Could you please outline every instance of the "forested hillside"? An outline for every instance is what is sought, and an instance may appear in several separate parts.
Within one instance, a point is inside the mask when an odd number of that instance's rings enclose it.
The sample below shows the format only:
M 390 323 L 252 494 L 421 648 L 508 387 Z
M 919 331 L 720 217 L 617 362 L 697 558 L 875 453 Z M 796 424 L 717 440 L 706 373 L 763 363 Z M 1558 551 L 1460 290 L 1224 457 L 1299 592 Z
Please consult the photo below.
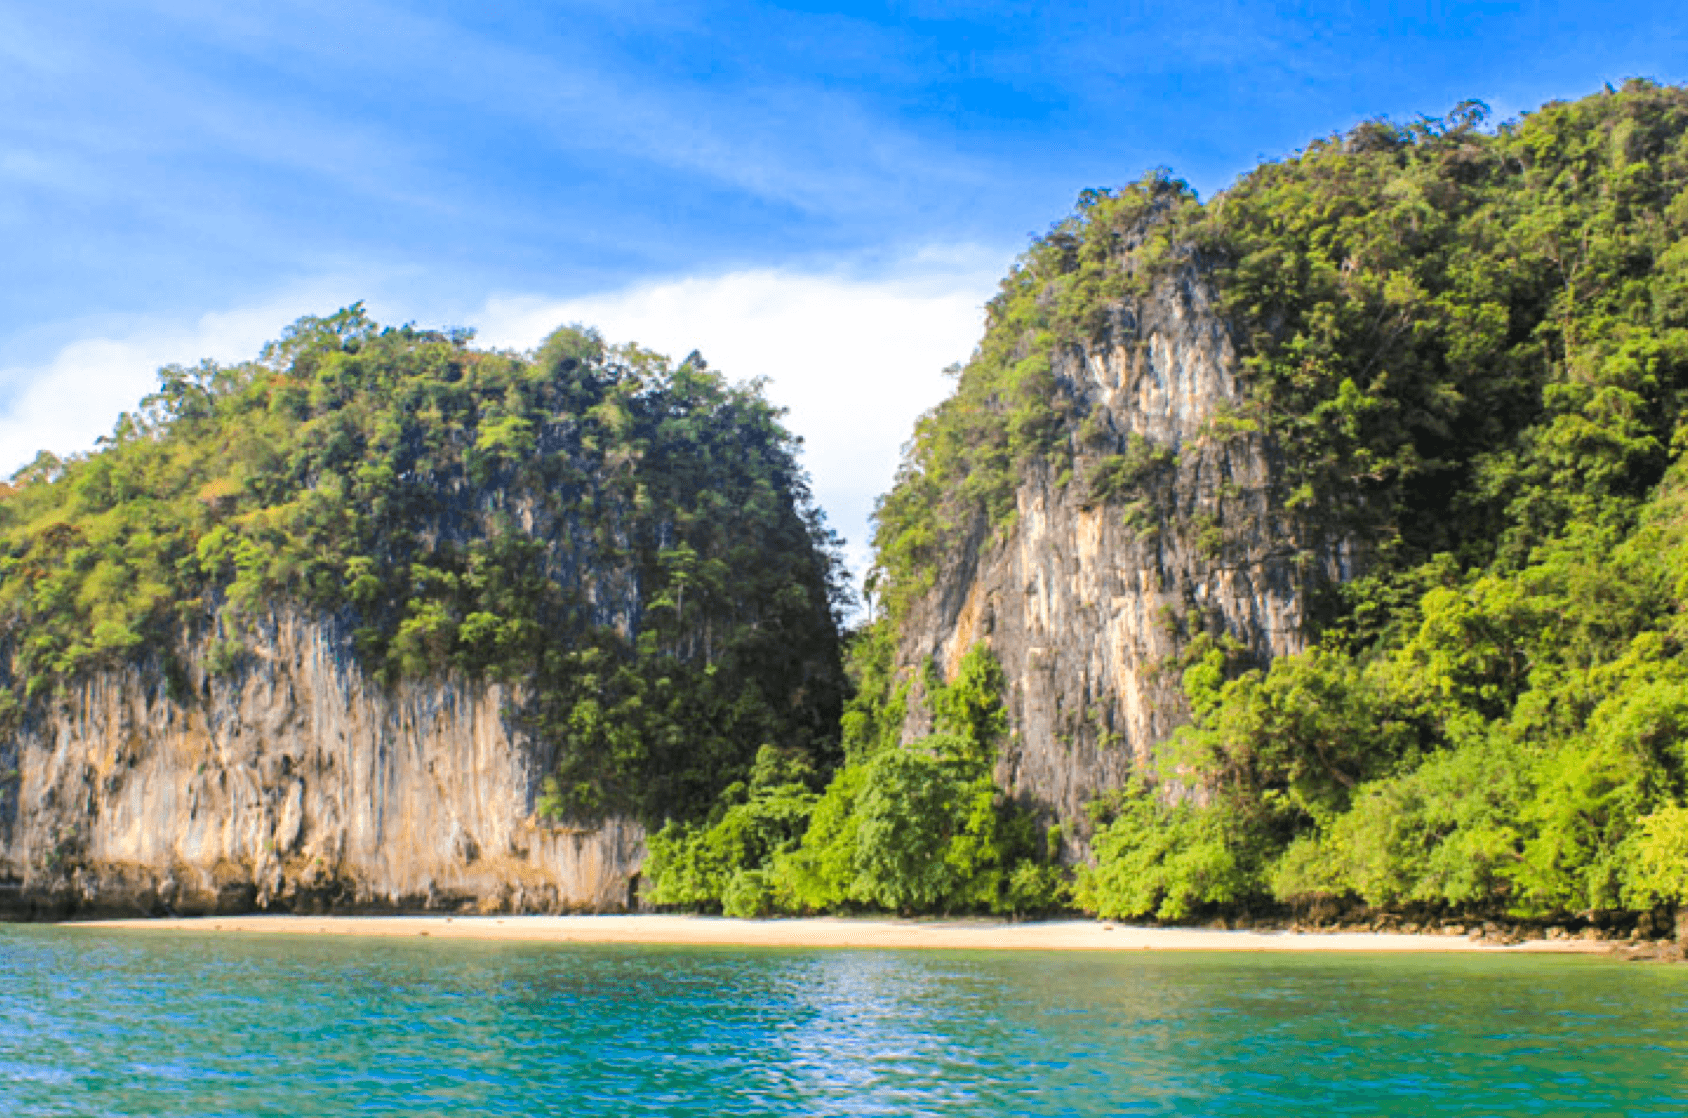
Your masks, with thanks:
M 810 501 L 793 440 L 756 386 L 733 386 L 694 356 L 678 367 L 633 346 L 608 348 L 591 331 L 559 330 L 532 356 L 473 349 L 468 334 L 377 327 L 356 306 L 326 319 L 302 319 L 252 363 L 164 369 L 161 386 L 94 453 L 63 462 L 43 453 L 0 498 L 0 733 L 38 715 L 68 683 L 125 664 L 147 664 L 185 708 L 195 704 L 183 651 L 210 635 L 208 676 L 237 682 L 252 669 L 254 636 L 283 606 L 330 618 L 354 630 L 358 667 L 382 684 L 452 675 L 503 679 L 520 701 L 513 717 L 530 737 L 555 744 L 556 768 L 546 781 L 541 814 L 585 822 L 615 812 L 656 822 L 700 813 L 767 745 L 822 769 L 834 763 L 844 688 L 836 617 L 842 589 L 833 540 Z
M 1621 91 L 1548 107 L 1487 132 L 1477 107 L 1404 127 L 1374 122 L 1257 170 L 1205 207 L 1162 178 L 1087 204 L 1032 252 L 1003 294 L 996 328 L 1030 312 L 1027 288 L 1105 300 L 1123 231 L 1157 209 L 1141 269 L 1178 247 L 1213 258 L 1244 355 L 1250 401 L 1228 422 L 1266 432 L 1284 455 L 1287 507 L 1303 509 L 1315 536 L 1354 538 L 1369 555 L 1366 576 L 1334 590 L 1317 620 L 1316 645 L 1263 670 L 1236 656 L 1224 633 L 1199 635 L 1183 655 L 1185 687 L 1196 717 L 1141 784 L 1098 806 L 1097 866 L 1080 877 L 1081 901 L 1103 914 L 1183 917 L 1203 905 L 1352 897 L 1380 906 L 1503 911 L 1521 917 L 1651 907 L 1688 898 L 1688 660 L 1684 394 L 1688 374 L 1688 91 L 1634 82 Z M 919 522 L 903 512 L 906 488 L 888 502 L 881 533 L 897 582 L 919 577 L 904 542 Z M 923 436 L 928 446 L 962 425 L 939 413 Z M 1082 330 L 1082 314 L 1065 312 L 1036 326 Z M 1171 803 L 1154 788 L 1170 781 L 1197 792 Z M 944 472 L 943 460 L 927 452 L 922 477 Z
M 1375 120 L 1258 168 L 1207 203 L 1164 172 L 1117 191 L 1085 191 L 1074 213 L 1029 247 L 990 304 L 987 333 L 951 398 L 920 421 L 896 486 L 880 505 L 872 589 L 884 612 L 856 646 L 860 691 L 845 722 L 857 770 L 952 763 L 956 722 L 933 666 L 894 662 L 902 629 L 953 555 L 1012 535 L 1027 486 L 1047 477 L 1144 534 L 1173 530 L 1155 481 L 1178 463 L 1174 449 L 1133 437 L 1114 442 L 1058 367 L 1073 367 L 1159 281 L 1191 265 L 1214 275 L 1239 361 L 1242 398 L 1207 421 L 1202 440 L 1264 439 L 1277 481 L 1268 503 L 1294 528 L 1277 541 L 1309 575 L 1305 652 L 1263 663 L 1212 613 L 1170 618 L 1180 650 L 1158 668 L 1182 679 L 1191 723 L 1159 747 L 1134 781 L 1093 804 L 1092 863 L 1077 868 L 1076 903 L 1105 916 L 1164 918 L 1315 903 L 1533 919 L 1647 913 L 1688 900 L 1688 419 L 1688 91 L 1639 81 L 1574 103 L 1554 104 L 1491 128 L 1480 104 L 1405 125 Z M 771 793 L 755 787 L 713 832 L 716 884 L 672 893 L 673 900 L 718 896 L 736 866 L 756 866 L 798 907 L 817 903 L 798 869 L 840 829 L 826 809 L 793 804 L 781 832 L 735 840 Z M 955 873 L 970 825 L 962 796 L 923 815 Z M 910 693 L 925 677 L 940 736 L 899 745 Z M 925 898 L 933 908 L 976 905 L 959 879 Z M 1055 895 L 1028 867 L 1016 905 Z M 1322 576 L 1319 556 L 1352 556 L 1348 579 Z M 1231 525 L 1195 525 L 1222 557 Z M 974 729 L 973 740 L 1007 742 L 1014 725 Z M 985 679 L 974 659 L 957 683 L 976 690 Z
M 840 571 L 785 432 L 755 387 L 731 386 L 695 357 L 681 364 L 564 329 L 531 356 L 479 351 L 463 335 L 375 327 L 357 309 L 299 323 L 251 364 L 166 369 L 162 386 L 96 453 L 64 463 L 43 455 L 0 496 L 0 730 L 24 724 L 76 680 L 121 664 L 147 664 L 185 706 L 192 679 L 251 671 L 251 636 L 282 603 L 351 625 L 360 669 L 383 685 L 455 674 L 508 681 L 527 734 L 558 746 L 539 809 L 555 819 L 630 814 L 650 824 L 649 900 L 747 914 L 841 909 L 1026 912 L 1072 904 L 1110 918 L 1359 906 L 1427 914 L 1630 920 L 1688 903 L 1688 93 L 1641 81 L 1492 126 L 1478 104 L 1405 125 L 1376 120 L 1259 167 L 1207 202 L 1165 171 L 1118 190 L 1094 190 L 1023 254 L 990 304 L 986 333 L 950 399 L 921 419 L 878 519 L 869 622 L 851 638 L 852 682 L 841 668 Z M 1171 607 L 1137 624 L 1135 649 L 1169 647 L 1132 696 L 1099 694 L 1084 663 L 1085 693 L 1053 697 L 1067 728 L 1047 751 L 1118 748 L 1115 710 L 1167 692 L 1174 700 L 1142 725 L 1186 724 L 1125 758 L 1137 775 L 1096 799 L 1087 825 L 1015 792 L 1010 763 L 1029 684 L 1007 672 L 956 571 L 1016 539 L 1024 509 L 1071 518 L 1086 563 L 1136 570 Z M 1201 427 L 1156 440 L 1104 409 L 1083 378 L 1140 375 L 1175 326 L 1214 369 L 1208 399 L 1156 398 Z M 1218 603 L 1228 577 L 1299 628 L 1252 644 Z M 907 662 L 910 626 L 964 613 L 939 656 Z M 1016 650 L 1018 670 L 1054 680 L 1055 644 Z M 210 662 L 185 671 L 180 651 L 210 635 Z M 1043 574 L 1011 594 L 1049 602 Z
M 1245 342 L 1251 401 L 1236 421 L 1260 426 L 1282 448 L 1291 485 L 1283 500 L 1370 551 L 1367 576 L 1334 589 L 1308 652 L 1258 668 L 1234 657 L 1223 633 L 1196 639 L 1185 653 L 1184 683 L 1196 720 L 1162 756 L 1158 777 L 1201 790 L 1173 806 L 1140 786 L 1103 805 L 1095 871 L 1082 876 L 1080 896 L 1099 912 L 1180 917 L 1198 905 L 1354 897 L 1376 906 L 1500 912 L 1526 917 L 1651 908 L 1688 899 L 1688 659 L 1688 519 L 1688 423 L 1688 91 L 1633 82 L 1622 91 L 1550 106 L 1486 133 L 1474 108 L 1402 129 L 1375 123 L 1258 170 L 1204 209 L 1178 201 L 1172 236 L 1222 260 L 1226 300 Z

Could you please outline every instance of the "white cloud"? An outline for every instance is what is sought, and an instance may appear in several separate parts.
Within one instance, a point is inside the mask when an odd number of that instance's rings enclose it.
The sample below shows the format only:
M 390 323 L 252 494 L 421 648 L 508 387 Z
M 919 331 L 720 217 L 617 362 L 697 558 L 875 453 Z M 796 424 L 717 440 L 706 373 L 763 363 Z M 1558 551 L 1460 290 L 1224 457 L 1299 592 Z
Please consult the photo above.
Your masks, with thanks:
M 132 409 L 157 386 L 157 369 L 166 364 L 195 364 L 205 358 L 229 363 L 254 358 L 265 342 L 278 336 L 283 326 L 301 316 L 348 303 L 350 298 L 335 299 L 349 284 L 327 283 L 251 306 L 207 314 L 187 322 L 152 320 L 70 341 L 42 365 L 0 368 L 0 477 L 8 476 L 45 449 L 61 455 L 90 450 L 97 438 L 110 433 L 120 413 Z
M 888 488 L 916 417 L 946 396 L 952 386 L 941 370 L 968 357 L 982 332 L 983 307 L 1006 263 L 1006 253 L 966 248 L 922 254 L 885 275 L 869 278 L 842 273 L 759 270 L 650 282 L 586 297 L 500 296 L 489 299 L 479 311 L 439 320 L 477 326 L 481 345 L 527 350 L 561 324 L 595 325 L 609 342 L 632 341 L 679 359 L 695 348 L 732 380 L 768 377 L 770 399 L 789 409 L 788 426 L 805 440 L 804 462 L 829 521 L 848 540 L 850 565 L 859 578 L 869 555 L 869 518 L 875 498 Z M 69 342 L 41 366 L 0 368 L 0 478 L 30 461 L 41 448 L 61 454 L 85 450 L 156 385 L 156 370 L 166 363 L 247 360 L 300 314 L 323 312 L 356 298 L 355 284 L 338 279 L 253 305 L 182 322 L 154 321 Z M 391 299 L 375 298 L 371 313 L 384 322 L 408 317 Z
M 697 348 L 714 368 L 736 380 L 766 376 L 771 400 L 789 409 L 788 426 L 805 439 L 805 458 L 817 498 L 835 528 L 848 539 L 851 567 L 859 578 L 869 556 L 869 518 L 875 498 L 889 487 L 915 419 L 947 395 L 952 386 L 941 370 L 968 357 L 982 332 L 983 307 L 1006 263 L 995 253 L 967 251 L 915 260 L 894 276 L 872 279 L 768 270 L 644 283 L 623 290 L 581 298 L 495 297 L 469 323 L 479 328 L 479 344 L 524 349 L 537 345 L 552 329 L 570 322 L 596 326 L 609 342 L 634 341 L 678 360 Z

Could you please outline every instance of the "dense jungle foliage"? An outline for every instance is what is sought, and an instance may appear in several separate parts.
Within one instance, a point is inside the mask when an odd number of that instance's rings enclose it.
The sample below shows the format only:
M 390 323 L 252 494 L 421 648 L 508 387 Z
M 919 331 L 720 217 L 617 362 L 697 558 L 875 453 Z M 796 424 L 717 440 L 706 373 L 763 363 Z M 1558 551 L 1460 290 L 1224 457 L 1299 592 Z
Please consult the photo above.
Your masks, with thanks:
M 126 663 L 153 662 L 181 702 L 194 702 L 184 658 L 199 657 L 209 679 L 248 671 L 253 644 L 288 606 L 326 617 L 352 633 L 361 665 L 384 684 L 457 672 L 512 681 L 526 729 L 559 748 L 541 809 L 561 818 L 625 811 L 654 822 L 706 812 L 723 786 L 744 778 L 764 743 L 822 769 L 836 764 L 844 681 L 837 624 L 843 586 L 835 541 L 812 506 L 794 442 L 756 385 L 731 385 L 694 355 L 679 366 L 633 346 L 607 348 L 592 331 L 560 329 L 533 356 L 475 350 L 467 333 L 378 327 L 356 306 L 328 318 L 300 320 L 253 363 L 163 369 L 160 386 L 93 454 L 63 461 L 44 454 L 0 495 L 0 718 L 14 719 L 78 675 Z
M 1068 892 L 1064 872 L 1030 811 L 1008 800 L 992 778 L 997 748 L 1007 731 L 1000 665 L 982 644 L 965 655 L 952 682 L 926 681 L 937 732 L 911 743 L 899 744 L 900 717 L 883 717 L 901 710 L 904 696 L 858 695 L 846 720 L 846 763 L 828 781 L 802 761 L 765 746 L 748 781 L 726 788 L 709 820 L 692 824 L 672 823 L 652 838 L 645 871 L 653 883 L 649 897 L 656 904 L 720 910 L 733 917 L 875 908 L 897 912 L 983 912 L 1010 914 L 1045 911 L 1063 905 Z M 885 679 L 892 649 L 876 631 L 854 650 L 876 678 Z
M 1479 104 L 1404 126 L 1376 120 L 1255 170 L 1208 204 L 1162 173 L 1118 192 L 1086 191 L 1075 213 L 1028 249 L 989 308 L 989 332 L 951 399 L 920 422 L 897 485 L 878 510 L 878 580 L 891 624 L 932 581 L 938 557 L 984 525 L 1011 523 L 1014 488 L 1035 469 L 1070 485 L 1075 461 L 1102 459 L 1100 497 L 1121 515 L 1140 471 L 1129 447 L 1092 446 L 1081 409 L 1055 376 L 1056 358 L 1106 334 L 1116 309 L 1176 267 L 1199 267 L 1214 276 L 1241 355 L 1246 403 L 1211 423 L 1211 436 L 1263 435 L 1282 461 L 1278 505 L 1305 521 L 1304 547 L 1348 538 L 1368 555 L 1366 576 L 1326 594 L 1306 653 L 1261 666 L 1221 633 L 1195 638 L 1179 661 L 1195 718 L 1138 783 L 1097 806 L 1096 862 L 1079 873 L 1078 903 L 1103 915 L 1183 918 L 1202 910 L 1316 900 L 1527 917 L 1647 910 L 1688 902 L 1688 400 L 1688 90 L 1638 81 L 1574 103 L 1555 103 L 1489 130 Z
M 656 825 L 647 872 L 656 903 L 744 914 L 844 910 L 1031 912 L 1070 901 L 1106 917 L 1162 917 L 1315 901 L 1540 919 L 1688 906 L 1688 89 L 1639 82 L 1488 129 L 1481 105 L 1403 126 L 1376 120 L 1255 170 L 1206 204 L 1164 172 L 1117 191 L 1085 191 L 1074 213 L 1029 247 L 990 304 L 987 333 L 949 400 L 920 421 L 895 486 L 878 507 L 873 590 L 885 610 L 853 639 L 854 683 L 840 669 L 837 562 L 775 413 L 754 388 L 567 329 L 530 356 L 475 351 L 465 335 L 376 328 L 357 309 L 299 323 L 252 364 L 165 370 L 162 388 L 93 455 L 64 463 L 44 456 L 0 496 L 0 723 L 85 671 L 148 659 L 192 702 L 180 655 L 201 654 L 211 675 L 247 671 L 250 646 L 284 601 L 332 617 L 354 634 L 364 667 L 388 684 L 444 672 L 487 673 L 520 684 L 526 726 L 561 748 L 543 807 L 559 817 L 627 810 Z M 1192 636 L 1176 661 L 1194 717 L 1137 782 L 1095 805 L 1094 861 L 1067 880 L 1049 835 L 992 781 L 1006 736 L 1000 667 L 978 647 L 953 680 L 921 679 L 935 733 L 901 742 L 909 680 L 894 663 L 897 627 L 949 555 L 1013 524 L 1016 488 L 1029 479 L 1076 486 L 1112 514 L 1137 519 L 1171 451 L 1101 430 L 1060 376 L 1063 363 L 1116 330 L 1130 302 L 1182 267 L 1213 277 L 1241 357 L 1245 402 L 1212 420 L 1206 437 L 1265 439 L 1319 599 L 1306 653 L 1261 665 L 1221 631 Z M 1356 543 L 1364 577 L 1318 588 L 1314 557 L 1335 540 Z

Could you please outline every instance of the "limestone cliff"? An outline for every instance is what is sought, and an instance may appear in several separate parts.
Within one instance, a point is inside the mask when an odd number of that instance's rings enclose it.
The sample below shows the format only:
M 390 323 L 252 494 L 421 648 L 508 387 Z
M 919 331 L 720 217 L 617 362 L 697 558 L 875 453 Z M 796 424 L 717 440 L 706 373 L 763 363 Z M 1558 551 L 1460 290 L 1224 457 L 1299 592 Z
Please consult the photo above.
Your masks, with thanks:
M 62 461 L 46 453 L 0 491 L 0 877 L 17 912 L 200 911 L 265 907 L 615 909 L 629 905 L 647 823 L 700 816 L 768 744 L 821 765 L 836 751 L 843 691 L 833 544 L 809 498 L 793 439 L 757 385 L 733 385 L 694 354 L 679 366 L 636 347 L 608 347 L 592 331 L 561 329 L 531 356 L 474 350 L 466 333 L 380 328 L 354 306 L 326 319 L 301 319 L 253 363 L 163 369 L 160 385 L 96 452 Z
M 946 677 L 975 642 L 988 642 L 1004 668 L 1012 736 L 1002 749 L 998 776 L 1005 786 L 1082 831 L 1086 803 L 1118 784 L 1189 716 L 1172 660 L 1194 633 L 1229 634 L 1259 662 L 1301 650 L 1310 589 L 1317 580 L 1347 577 L 1353 558 L 1342 548 L 1321 548 L 1282 506 L 1273 451 L 1266 438 L 1242 425 L 1215 423 L 1243 402 L 1237 348 L 1218 306 L 1212 274 L 1193 257 L 1161 277 L 1146 296 L 1117 301 L 1099 338 L 1053 354 L 1054 389 L 1073 418 L 1071 470 L 1041 462 L 1018 477 L 1014 516 L 995 530 L 977 516 L 969 543 L 945 556 L 928 591 L 917 599 L 900 624 L 899 662 L 909 666 L 932 662 Z M 1132 476 L 1124 492 L 1103 492 L 1106 471 L 1128 454 Z M 928 715 L 915 695 L 904 737 L 928 732 Z
M 515 697 L 498 683 L 452 679 L 376 688 L 356 665 L 349 633 L 335 623 L 281 610 L 263 625 L 245 667 L 216 677 L 205 672 L 206 648 L 187 650 L 187 677 L 174 686 L 147 664 L 84 678 L 27 721 L 9 744 L 6 764 L 14 770 L 0 819 L 0 876 L 7 880 L 7 907 L 17 914 L 192 913 L 278 908 L 302 911 L 472 908 L 482 911 L 620 910 L 631 904 L 644 845 L 641 826 L 615 817 L 587 830 L 544 823 L 534 813 L 539 783 L 553 763 L 546 749 L 524 736 L 509 717 Z

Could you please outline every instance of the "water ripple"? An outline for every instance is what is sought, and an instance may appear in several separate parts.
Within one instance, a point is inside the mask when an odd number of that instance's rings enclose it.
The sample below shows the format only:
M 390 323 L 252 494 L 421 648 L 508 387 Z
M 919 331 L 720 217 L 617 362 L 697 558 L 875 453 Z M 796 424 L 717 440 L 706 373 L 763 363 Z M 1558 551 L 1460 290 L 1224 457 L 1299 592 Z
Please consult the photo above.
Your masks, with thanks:
M 1685 1114 L 1688 1105 L 1688 970 L 1565 958 L 1192 956 L 698 949 L 214 936 L 0 927 L 0 1111 L 10 1115 L 485 1115 L 813 1115 Z

